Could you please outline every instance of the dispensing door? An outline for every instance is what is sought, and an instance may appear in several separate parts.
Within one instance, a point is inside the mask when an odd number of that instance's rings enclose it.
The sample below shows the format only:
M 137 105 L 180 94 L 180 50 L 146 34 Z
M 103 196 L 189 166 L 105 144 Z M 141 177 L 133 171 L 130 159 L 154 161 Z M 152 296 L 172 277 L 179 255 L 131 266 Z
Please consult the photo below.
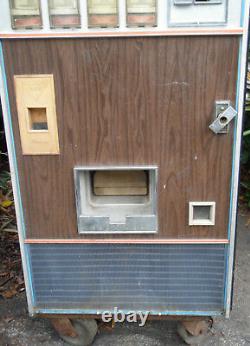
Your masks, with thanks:
M 22 183 L 21 188 L 27 226 L 27 236 L 36 238 L 77 237 L 88 236 L 88 232 L 94 232 L 98 238 L 104 230 L 119 238 L 133 233 L 136 238 L 158 239 L 177 238 L 227 239 L 227 234 L 234 125 L 239 42 L 237 36 L 186 36 L 182 37 L 136 37 L 69 39 L 54 40 L 52 45 L 47 39 L 33 40 L 5 40 L 3 44 L 10 94 L 16 96 L 11 99 L 14 129 Z M 118 170 L 126 172 L 127 178 L 120 181 L 122 192 L 110 195 L 109 177 L 102 172 Z M 97 177 L 97 188 L 103 188 L 101 197 L 95 190 L 92 177 Z M 40 87 L 46 90 L 39 95 L 49 95 L 45 98 L 35 96 Z M 24 57 L 21 65 L 18 56 Z M 126 186 L 134 189 L 126 192 Z M 40 126 L 49 126 L 49 131 Z M 72 175 L 75 168 L 75 183 Z M 54 213 L 50 212 L 56 203 Z M 53 193 L 54 198 L 46 198 Z M 75 203 L 75 190 L 78 198 Z M 85 227 L 84 221 L 91 225 Z

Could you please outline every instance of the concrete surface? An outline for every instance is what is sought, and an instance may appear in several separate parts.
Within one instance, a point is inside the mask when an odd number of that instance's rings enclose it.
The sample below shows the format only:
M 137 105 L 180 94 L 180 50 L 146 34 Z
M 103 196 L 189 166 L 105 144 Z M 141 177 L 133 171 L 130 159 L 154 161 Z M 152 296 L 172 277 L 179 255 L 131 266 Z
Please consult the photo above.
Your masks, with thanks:
M 246 227 L 247 216 L 239 216 L 236 268 L 236 277 L 234 293 L 234 305 L 230 320 L 216 319 L 212 332 L 201 345 L 205 346 L 214 345 L 216 346 L 225 345 L 229 346 L 250 345 L 250 227 Z M 25 294 L 22 294 L 12 299 L 0 301 L 0 346 L 56 346 L 67 345 L 60 340 L 48 321 L 43 319 L 29 318 L 27 314 Z M 141 345 L 148 346 L 184 345 L 183 341 L 176 335 L 176 323 L 169 321 L 152 321 L 147 323 L 145 327 L 141 328 L 137 325 L 131 324 L 117 324 L 114 329 L 102 328 L 96 337 L 93 345 L 96 346 L 137 346 Z

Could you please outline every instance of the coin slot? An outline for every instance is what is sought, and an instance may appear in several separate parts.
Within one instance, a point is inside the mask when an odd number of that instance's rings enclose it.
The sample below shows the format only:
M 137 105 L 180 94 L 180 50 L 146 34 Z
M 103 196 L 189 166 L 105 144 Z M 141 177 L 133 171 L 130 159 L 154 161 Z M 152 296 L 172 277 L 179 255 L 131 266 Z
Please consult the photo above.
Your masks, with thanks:
M 41 131 L 39 130 L 47 131 L 48 129 L 47 115 L 46 108 L 28 108 L 30 130 L 35 131 Z

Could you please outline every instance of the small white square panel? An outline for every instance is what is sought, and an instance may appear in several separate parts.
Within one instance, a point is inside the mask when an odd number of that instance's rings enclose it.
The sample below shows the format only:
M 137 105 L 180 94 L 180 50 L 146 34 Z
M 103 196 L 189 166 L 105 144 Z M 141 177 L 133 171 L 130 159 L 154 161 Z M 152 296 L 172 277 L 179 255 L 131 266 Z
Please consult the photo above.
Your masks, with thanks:
M 216 203 L 214 202 L 200 202 L 196 201 L 194 202 L 189 202 L 189 226 L 214 226 L 215 224 L 215 211 Z

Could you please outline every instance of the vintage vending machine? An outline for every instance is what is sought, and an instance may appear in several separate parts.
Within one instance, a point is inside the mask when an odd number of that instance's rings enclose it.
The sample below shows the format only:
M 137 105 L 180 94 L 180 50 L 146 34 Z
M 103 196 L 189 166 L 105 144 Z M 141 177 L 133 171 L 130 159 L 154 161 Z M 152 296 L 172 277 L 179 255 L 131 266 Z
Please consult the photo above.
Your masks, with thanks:
M 229 315 L 231 309 L 238 183 L 246 66 L 249 0 L 24 0 L 2 0 L 0 6 L 0 90 L 10 162 L 29 311 L 32 316 L 51 317 L 63 338 L 74 344 L 91 343 L 97 329 L 95 320 L 105 311 L 113 311 L 115 307 L 126 314 L 132 311 L 149 311 L 152 317 L 173 317 L 188 321 L 180 326 L 179 331 L 187 343 L 194 343 L 203 328 L 190 328 L 189 321 L 198 322 L 210 316 Z

